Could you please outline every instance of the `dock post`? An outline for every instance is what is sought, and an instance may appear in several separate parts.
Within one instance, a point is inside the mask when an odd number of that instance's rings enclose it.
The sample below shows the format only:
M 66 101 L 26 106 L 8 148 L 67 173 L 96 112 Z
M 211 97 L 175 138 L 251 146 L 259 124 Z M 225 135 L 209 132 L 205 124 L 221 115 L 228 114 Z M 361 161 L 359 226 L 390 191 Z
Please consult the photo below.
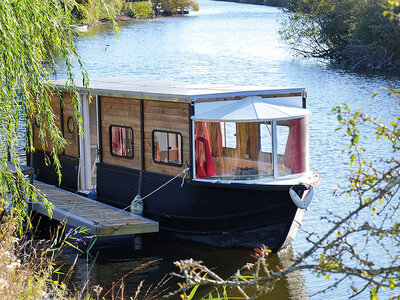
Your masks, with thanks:
M 134 237 L 134 250 L 142 250 L 142 239 L 141 235 L 137 234 L 135 234 Z

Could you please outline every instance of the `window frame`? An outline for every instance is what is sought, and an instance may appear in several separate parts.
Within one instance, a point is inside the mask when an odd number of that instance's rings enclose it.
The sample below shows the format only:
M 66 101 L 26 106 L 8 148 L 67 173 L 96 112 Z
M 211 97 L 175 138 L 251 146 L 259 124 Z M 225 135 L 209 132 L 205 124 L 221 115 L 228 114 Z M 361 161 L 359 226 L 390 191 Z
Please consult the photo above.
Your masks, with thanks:
M 157 129 L 153 129 L 152 134 L 152 158 L 154 163 L 160 164 L 173 166 L 178 167 L 182 167 L 183 163 L 183 137 L 181 133 L 176 131 L 170 131 Z M 156 131 L 157 132 L 166 133 L 167 135 L 167 143 L 168 153 L 167 151 L 168 162 L 158 161 L 155 160 L 155 144 L 154 139 Z M 169 133 L 179 135 L 181 140 L 181 152 L 180 150 L 181 158 L 181 162 L 180 164 L 174 163 L 169 162 L 169 140 L 168 135 Z M 179 144 L 178 147 L 179 149 Z
M 119 125 L 111 124 L 113 125 L 109 125 L 109 133 L 110 151 L 110 155 L 114 157 L 116 157 L 128 159 L 133 159 L 134 157 L 134 133 L 133 128 L 129 126 Z M 112 127 L 126 128 L 131 130 L 132 132 L 132 156 L 122 155 L 115 154 L 113 153 L 112 134 Z
M 75 121 L 73 117 L 71 116 L 69 116 L 67 120 L 67 128 L 68 132 L 72 134 L 73 132 L 74 134 L 75 128 Z M 72 130 L 70 127 L 70 121 L 72 121 Z

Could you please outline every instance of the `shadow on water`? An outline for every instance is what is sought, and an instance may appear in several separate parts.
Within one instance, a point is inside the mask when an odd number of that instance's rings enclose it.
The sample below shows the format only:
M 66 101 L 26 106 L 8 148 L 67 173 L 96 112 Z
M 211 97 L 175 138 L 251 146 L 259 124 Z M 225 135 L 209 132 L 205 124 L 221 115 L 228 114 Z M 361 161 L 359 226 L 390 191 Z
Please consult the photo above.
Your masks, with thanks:
M 113 285 L 123 278 L 126 296 L 134 296 L 139 285 L 143 281 L 142 294 L 148 289 L 153 289 L 161 282 L 168 278 L 167 282 L 159 287 L 159 291 L 167 288 L 170 293 L 178 288 L 178 279 L 169 277 L 170 272 L 179 272 L 172 262 L 182 259 L 193 259 L 203 261 L 206 266 L 210 268 L 223 278 L 228 278 L 248 262 L 254 262 L 253 251 L 209 248 L 195 244 L 185 243 L 178 240 L 170 239 L 158 234 L 143 235 L 138 246 L 138 240 L 131 236 L 121 239 L 107 239 L 107 243 L 98 243 L 91 250 L 91 254 L 95 257 L 95 261 L 84 255 L 80 256 L 76 263 L 74 272 L 70 281 L 74 283 L 74 288 L 81 289 L 86 282 L 103 287 L 104 291 L 109 291 Z M 290 275 L 278 281 L 273 291 L 258 299 L 309 299 L 306 291 L 302 274 L 298 272 Z M 269 264 L 274 271 L 278 267 L 282 269 L 289 266 L 294 255 L 294 249 L 290 246 L 277 254 L 273 254 L 268 258 Z M 72 264 L 75 258 L 74 252 L 71 248 L 65 253 L 60 262 L 64 263 L 66 268 Z M 196 294 L 196 300 L 212 291 L 213 287 L 201 287 Z M 233 290 L 231 296 L 240 296 Z M 118 290 L 119 284 L 115 284 L 115 290 Z

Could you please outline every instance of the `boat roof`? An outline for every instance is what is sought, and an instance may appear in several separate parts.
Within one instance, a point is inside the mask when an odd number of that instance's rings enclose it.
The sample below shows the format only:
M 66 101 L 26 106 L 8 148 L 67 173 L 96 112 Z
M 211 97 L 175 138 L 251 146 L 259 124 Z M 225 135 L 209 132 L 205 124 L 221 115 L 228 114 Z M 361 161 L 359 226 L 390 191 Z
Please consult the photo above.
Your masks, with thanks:
M 210 103 L 206 103 L 207 107 L 202 109 L 202 111 L 193 115 L 191 120 L 209 122 L 259 122 L 277 120 L 287 120 L 305 117 L 311 113 L 308 109 L 287 106 L 275 105 L 267 102 L 269 100 L 259 97 L 249 97 L 236 101 L 227 101 Z
M 209 99 L 244 97 L 245 96 L 268 96 L 272 97 L 276 95 L 281 96 L 299 96 L 306 90 L 303 88 L 297 88 L 258 86 L 241 86 L 218 84 L 190 83 L 175 81 L 146 79 L 129 76 L 122 76 L 118 77 L 108 77 L 90 78 L 89 83 L 90 92 L 95 95 L 145 99 L 146 100 L 159 100 L 191 103 Z M 67 91 L 67 79 L 62 79 L 53 81 L 55 89 Z M 82 80 L 76 79 L 75 82 L 77 88 L 80 93 L 87 93 L 86 88 L 82 85 Z

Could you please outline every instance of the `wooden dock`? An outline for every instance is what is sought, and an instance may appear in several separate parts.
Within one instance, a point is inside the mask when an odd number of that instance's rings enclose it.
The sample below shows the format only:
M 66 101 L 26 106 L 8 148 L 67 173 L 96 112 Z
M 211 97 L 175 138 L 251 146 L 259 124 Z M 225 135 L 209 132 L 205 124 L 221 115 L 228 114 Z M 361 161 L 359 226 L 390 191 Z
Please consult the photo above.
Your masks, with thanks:
M 78 195 L 38 181 L 34 182 L 35 187 L 45 194 L 48 200 L 54 205 L 52 218 L 60 222 L 64 222 L 73 227 L 81 226 L 87 228 L 89 233 L 98 236 L 112 236 L 132 234 L 138 234 L 158 232 L 159 225 L 158 222 L 130 213 L 91 199 Z M 32 210 L 41 214 L 48 216 L 47 212 L 40 201 L 32 204 Z

